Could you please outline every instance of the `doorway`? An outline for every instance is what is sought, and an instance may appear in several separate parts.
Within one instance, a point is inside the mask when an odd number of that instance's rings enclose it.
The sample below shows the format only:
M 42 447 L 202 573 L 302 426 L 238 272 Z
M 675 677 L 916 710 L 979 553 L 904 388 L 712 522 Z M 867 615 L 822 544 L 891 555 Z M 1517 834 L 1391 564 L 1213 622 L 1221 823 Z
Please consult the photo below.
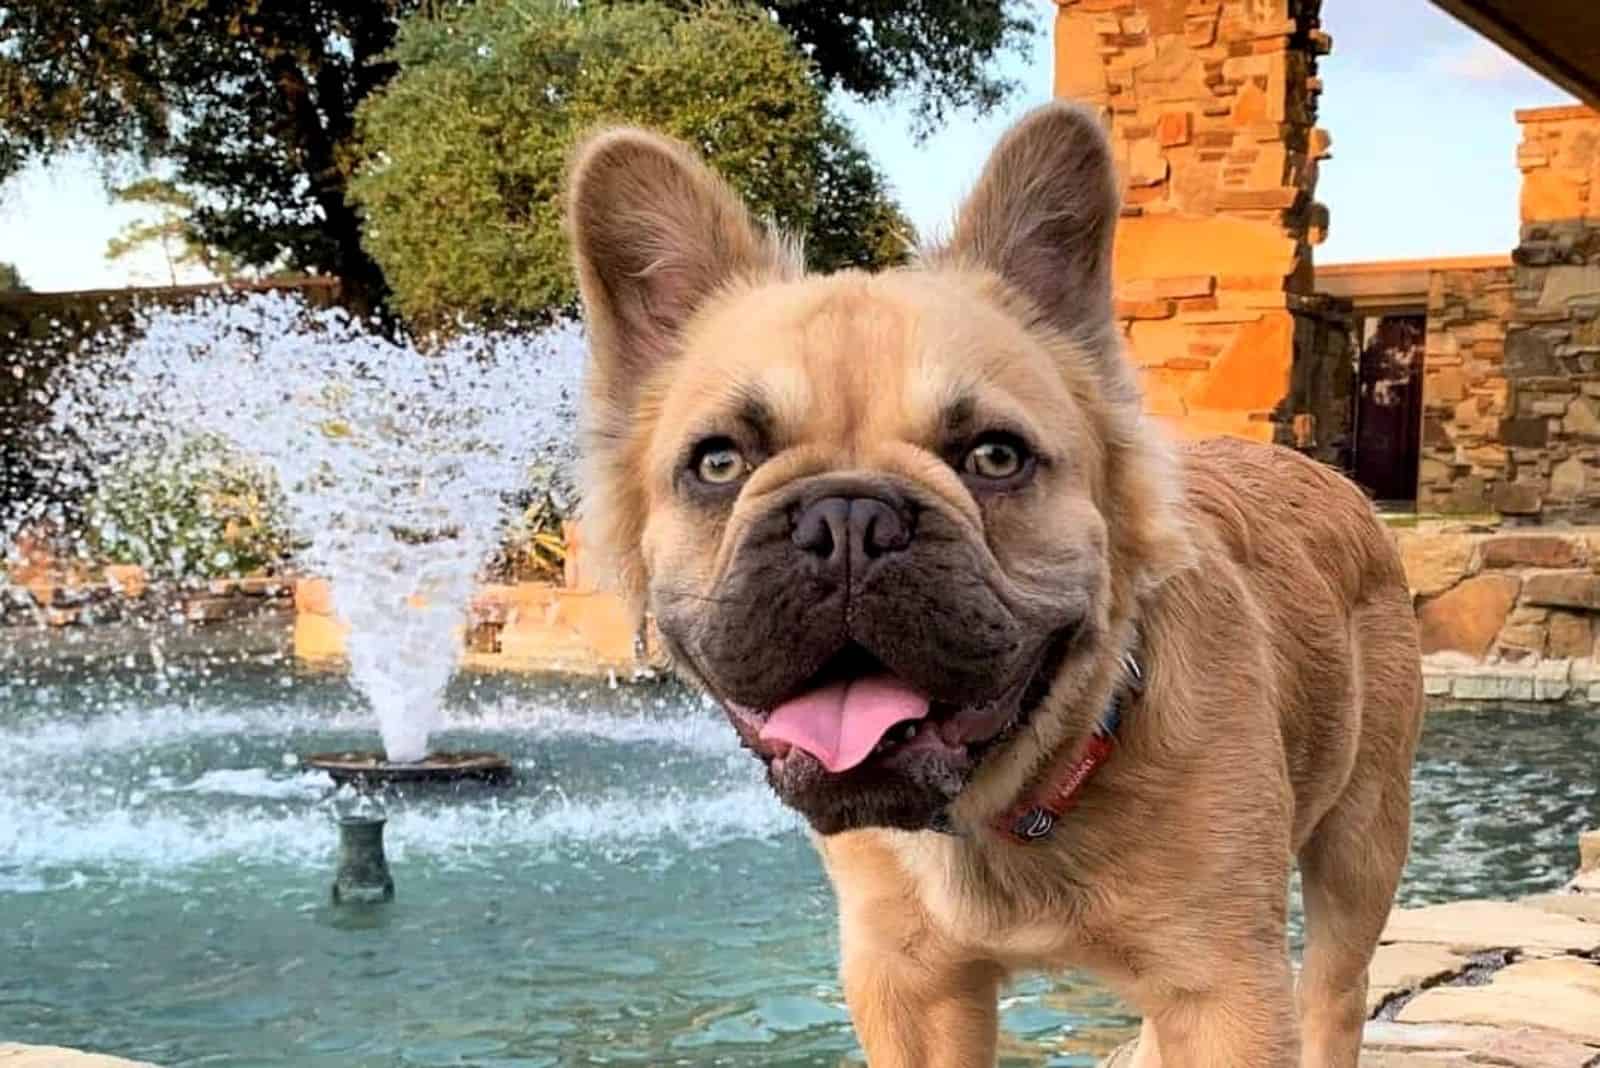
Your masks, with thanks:
M 1420 457 L 1423 359 L 1427 316 L 1420 314 L 1398 314 L 1369 318 L 1363 322 L 1363 341 L 1359 358 L 1354 467 L 1354 478 L 1379 504 L 1411 508 L 1415 505 Z

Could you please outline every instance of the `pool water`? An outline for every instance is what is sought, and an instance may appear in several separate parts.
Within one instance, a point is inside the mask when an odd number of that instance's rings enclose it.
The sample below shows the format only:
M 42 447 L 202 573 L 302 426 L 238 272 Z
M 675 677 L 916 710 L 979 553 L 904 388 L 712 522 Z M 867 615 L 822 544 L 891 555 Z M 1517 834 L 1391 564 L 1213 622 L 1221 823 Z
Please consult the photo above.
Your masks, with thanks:
M 390 806 L 387 842 L 398 898 L 378 912 L 344 913 L 327 902 L 335 851 L 328 780 L 294 766 L 296 753 L 374 744 L 368 716 L 341 680 L 264 666 L 24 677 L 0 664 L 0 1041 L 69 1044 L 170 1065 L 390 1066 L 394 1065 L 571 1066 L 604 1064 L 834 1066 L 861 1063 L 835 976 L 837 941 L 830 890 L 796 818 L 774 802 L 724 722 L 698 699 L 667 683 L 621 688 L 480 678 L 457 683 L 445 747 L 500 749 L 517 764 L 518 783 L 502 791 L 403 799 Z M 1402 898 L 1413 903 L 1550 890 L 1571 874 L 1576 833 L 1600 811 L 1591 759 L 1600 746 L 1600 715 L 1506 710 L 1443 713 L 1431 717 L 1417 773 L 1415 847 Z M 1135 1029 L 1127 1011 L 1089 979 L 1024 980 L 1006 994 L 1003 1065 L 1087 1066 Z

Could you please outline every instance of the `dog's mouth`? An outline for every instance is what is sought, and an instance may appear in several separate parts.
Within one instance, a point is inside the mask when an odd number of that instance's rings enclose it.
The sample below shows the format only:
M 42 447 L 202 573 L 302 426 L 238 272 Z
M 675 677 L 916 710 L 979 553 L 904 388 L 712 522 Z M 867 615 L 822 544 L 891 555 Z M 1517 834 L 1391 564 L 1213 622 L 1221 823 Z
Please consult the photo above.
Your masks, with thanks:
M 832 777 L 851 777 L 873 770 L 896 770 L 918 765 L 925 767 L 930 759 L 948 771 L 967 772 L 989 751 L 1022 728 L 1046 695 L 1065 658 L 1075 628 L 1065 628 L 1044 645 L 1032 669 L 992 700 L 966 706 L 940 701 L 898 676 L 862 645 L 847 643 L 789 697 L 764 710 L 726 702 L 725 707 L 744 744 L 763 759 L 775 775 L 782 775 L 786 765 L 798 758 L 815 762 Z

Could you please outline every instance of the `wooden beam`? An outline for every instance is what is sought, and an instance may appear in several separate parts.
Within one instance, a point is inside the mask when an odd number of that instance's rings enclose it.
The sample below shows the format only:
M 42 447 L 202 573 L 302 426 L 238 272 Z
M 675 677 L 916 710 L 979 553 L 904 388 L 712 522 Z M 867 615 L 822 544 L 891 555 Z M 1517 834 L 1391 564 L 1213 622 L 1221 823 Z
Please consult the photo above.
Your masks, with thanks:
M 1510 18 L 1493 3 L 1482 0 L 1433 0 L 1434 4 L 1476 32 L 1492 41 L 1523 63 L 1591 106 L 1600 107 L 1600 69 L 1586 70 L 1574 65 L 1548 48 L 1548 44 L 1529 32 L 1526 19 Z M 1566 3 L 1593 3 L 1597 0 L 1553 0 L 1543 6 L 1559 8 Z M 1524 9 L 1539 7 L 1538 0 L 1523 0 Z

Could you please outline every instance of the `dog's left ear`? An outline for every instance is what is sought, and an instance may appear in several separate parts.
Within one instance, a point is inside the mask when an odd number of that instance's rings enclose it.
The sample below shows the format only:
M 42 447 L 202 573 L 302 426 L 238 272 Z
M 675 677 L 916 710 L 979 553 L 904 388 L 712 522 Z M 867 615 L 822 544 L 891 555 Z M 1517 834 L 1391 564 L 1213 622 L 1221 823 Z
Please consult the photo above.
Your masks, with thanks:
M 1081 106 L 1059 101 L 1036 108 L 1010 129 L 998 143 L 959 215 L 949 244 L 929 258 L 975 264 L 993 270 L 1027 298 L 1045 322 L 1073 339 L 1099 361 L 1114 395 L 1134 390 L 1131 375 L 1122 356 L 1112 307 L 1111 246 L 1120 209 L 1119 184 L 1107 140 L 1095 113 Z

